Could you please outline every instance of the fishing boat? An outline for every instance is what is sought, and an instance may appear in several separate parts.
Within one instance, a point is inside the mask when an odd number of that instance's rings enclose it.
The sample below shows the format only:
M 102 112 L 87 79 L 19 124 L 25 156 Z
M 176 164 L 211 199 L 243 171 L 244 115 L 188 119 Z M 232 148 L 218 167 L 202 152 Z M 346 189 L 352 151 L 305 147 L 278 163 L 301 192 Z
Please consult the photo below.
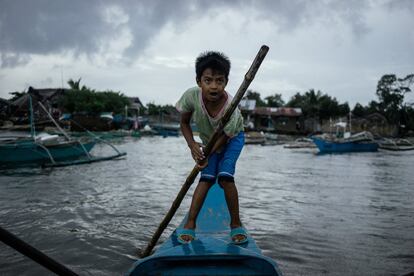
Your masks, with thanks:
M 318 136 L 314 136 L 311 138 L 318 148 L 321 153 L 334 153 L 357 152 L 374 152 L 378 150 L 378 142 L 374 141 L 373 137 L 371 133 L 365 131 L 343 138 L 338 138 L 328 135 Z
M 261 145 L 265 143 L 266 142 L 266 138 L 263 132 L 247 131 L 249 132 L 245 132 L 245 144 L 257 144 Z
M 5 137 L 0 140 L 0 167 L 12 167 L 30 164 L 38 164 L 45 166 L 55 167 L 95 162 L 117 158 L 127 154 L 119 152 L 114 146 L 108 144 L 117 152 L 115 155 L 104 157 L 92 157 L 89 153 L 96 143 L 96 139 L 83 141 L 80 139 L 74 139 L 65 132 L 47 111 L 45 107 L 39 102 L 39 106 L 42 107 L 49 117 L 59 130 L 63 136 L 56 135 L 52 135 L 45 133 L 37 134 L 33 120 L 33 115 L 32 100 L 29 95 L 30 123 L 30 136 Z M 83 159 L 78 159 L 81 157 L 86 157 Z
M 180 134 L 180 125 L 178 124 L 174 124 L 160 123 L 158 124 L 152 124 L 151 127 L 154 132 L 155 130 L 154 134 L 157 135 L 165 137 L 171 137 L 169 136 L 178 137 Z
M 379 142 L 379 148 L 384 150 L 399 151 L 407 151 L 414 150 L 414 144 L 408 140 L 406 139 L 384 139 L 380 141 Z
M 289 143 L 283 146 L 285 148 L 295 149 L 302 148 L 316 148 L 316 146 L 312 139 L 304 137 L 294 140 L 296 141 Z
M 91 150 L 95 144 L 95 142 L 91 141 L 83 143 L 77 140 L 73 140 L 67 141 L 62 139 L 56 135 L 44 135 L 31 138 L 9 140 L 3 141 L 0 145 L 0 165 L 8 165 L 32 163 L 41 163 L 41 164 L 55 161 L 73 159 L 83 156 Z
M 359 152 L 373 152 L 378 151 L 378 143 L 374 139 L 372 133 L 365 131 L 359 132 L 352 135 L 352 114 L 350 111 L 349 116 L 349 131 L 346 131 L 348 124 L 341 121 L 334 124 L 336 128 L 336 135 L 328 134 L 324 134 L 319 136 L 315 136 L 311 137 L 311 138 L 318 148 L 321 153 L 336 153 Z M 331 128 L 332 126 L 332 120 L 331 122 Z
M 231 240 L 229 227 L 230 217 L 225 199 L 223 190 L 216 183 L 209 191 L 203 206 L 198 216 L 196 234 L 196 239 L 188 244 L 181 244 L 177 239 L 177 229 L 171 235 L 159 248 L 153 255 L 136 261 L 126 275 L 136 275 L 282 275 L 276 263 L 270 258 L 262 255 L 261 251 L 250 234 L 248 234 L 248 242 L 240 245 L 235 245 Z M 185 217 L 179 228 L 182 228 L 186 219 Z

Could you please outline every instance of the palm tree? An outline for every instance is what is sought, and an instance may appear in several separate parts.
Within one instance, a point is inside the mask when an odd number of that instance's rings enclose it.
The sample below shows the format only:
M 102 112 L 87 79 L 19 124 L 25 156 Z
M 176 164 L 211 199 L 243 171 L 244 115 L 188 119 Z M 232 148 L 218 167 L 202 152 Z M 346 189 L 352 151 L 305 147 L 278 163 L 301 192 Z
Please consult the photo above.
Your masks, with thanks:
M 80 83 L 81 79 L 80 77 L 77 81 L 75 81 L 72 79 L 71 79 L 67 82 L 70 87 L 72 90 L 83 91 L 87 89 L 87 87 L 85 86 L 80 87 Z

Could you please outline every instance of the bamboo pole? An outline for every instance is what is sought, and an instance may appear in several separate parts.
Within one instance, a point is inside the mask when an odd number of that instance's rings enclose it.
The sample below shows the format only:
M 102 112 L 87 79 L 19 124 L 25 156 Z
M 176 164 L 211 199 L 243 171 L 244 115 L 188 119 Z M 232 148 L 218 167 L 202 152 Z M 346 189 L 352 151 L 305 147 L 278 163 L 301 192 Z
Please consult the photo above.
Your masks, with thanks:
M 243 81 L 238 90 L 230 105 L 221 119 L 217 128 L 204 149 L 205 156 L 209 156 L 214 145 L 230 118 L 232 114 L 239 104 L 251 82 L 252 82 L 257 72 L 269 49 L 269 46 L 263 45 L 256 56 L 245 76 Z M 199 169 L 197 165 L 195 165 L 182 186 L 177 196 L 173 202 L 172 205 L 157 229 L 141 256 L 142 257 L 146 257 L 150 255 L 159 238 L 173 217 L 190 187 L 199 173 Z
M 6 230 L 0 227 L 0 240 L 29 258 L 43 266 L 49 270 L 59 275 L 70 276 L 74 276 L 79 275 L 71 270 L 43 253 L 25 242 Z

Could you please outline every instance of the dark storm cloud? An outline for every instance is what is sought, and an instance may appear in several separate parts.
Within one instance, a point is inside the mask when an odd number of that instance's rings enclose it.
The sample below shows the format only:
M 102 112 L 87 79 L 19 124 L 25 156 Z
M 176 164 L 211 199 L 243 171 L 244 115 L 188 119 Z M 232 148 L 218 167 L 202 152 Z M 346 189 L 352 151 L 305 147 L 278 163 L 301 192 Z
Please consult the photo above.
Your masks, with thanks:
M 78 53 L 84 52 L 88 53 L 96 49 L 98 42 L 98 38 L 107 33 L 108 27 L 100 16 L 101 5 L 96 1 L 77 1 L 75 4 L 68 1 L 47 1 L 43 0 L 31 1 L 15 1 L 8 0 L 0 2 L 0 37 L 1 35 L 0 48 L 2 53 L 13 53 L 17 55 L 32 54 L 43 54 L 54 53 L 69 49 L 73 50 Z M 15 60 L 20 60 L 15 55 Z
M 57 1 L 53 0 L 19 1 L 6 0 L 0 2 L 0 41 L 1 63 L 3 67 L 17 65 L 28 58 L 22 58 L 28 54 L 42 54 L 59 53 L 68 50 L 73 51 L 75 55 L 82 54 L 95 54 L 105 42 L 114 38 L 120 30 L 120 26 L 105 19 L 104 10 L 112 6 L 122 4 L 123 12 L 130 16 L 129 24 L 133 33 L 133 50 L 138 51 L 144 47 L 149 39 L 168 19 L 168 11 L 177 10 L 169 4 L 163 4 L 164 1 L 127 2 L 107 1 Z
M 183 24 L 189 17 L 193 18 L 204 14 L 213 9 L 241 9 L 246 12 L 245 17 L 250 17 L 249 11 L 254 10 L 261 20 L 268 20 L 274 22 L 277 27 L 277 31 L 288 31 L 304 24 L 309 24 L 317 20 L 342 20 L 348 22 L 355 34 L 362 34 L 367 31 L 363 16 L 365 9 L 369 8 L 368 2 L 359 0 L 341 1 L 312 1 L 300 0 L 296 1 L 284 0 L 275 1 L 271 0 L 256 1 L 252 0 L 235 0 L 231 1 L 217 0 L 201 0 L 197 1 L 185 0 L 165 1 L 161 0 L 123 1 L 104 1 L 94 0 L 88 1 L 78 0 L 74 1 L 54 0 L 1 0 L 0 5 L 0 59 L 1 67 L 11 67 L 28 62 L 30 54 L 50 54 L 70 51 L 77 55 L 81 54 L 92 55 L 99 52 L 108 42 L 116 38 L 118 33 L 127 25 L 132 35 L 132 43 L 125 49 L 124 56 L 132 58 L 137 56 L 147 45 L 151 38 L 158 33 L 167 22 L 171 22 L 176 25 Z M 104 11 L 114 6 L 119 7 L 122 12 L 119 16 L 129 17 L 125 24 L 115 24 L 105 18 Z M 413 2 L 400 0 L 397 5 L 404 6 Z M 123 18 L 118 18 L 122 23 Z

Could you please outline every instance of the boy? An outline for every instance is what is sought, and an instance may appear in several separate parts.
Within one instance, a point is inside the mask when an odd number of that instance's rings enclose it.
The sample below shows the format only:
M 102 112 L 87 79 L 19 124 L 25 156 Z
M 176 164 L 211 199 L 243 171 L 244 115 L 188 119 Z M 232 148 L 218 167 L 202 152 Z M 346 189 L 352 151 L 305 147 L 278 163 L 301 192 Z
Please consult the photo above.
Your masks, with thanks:
M 224 54 L 217 52 L 204 52 L 196 59 L 196 80 L 198 87 L 188 89 L 176 104 L 176 108 L 181 114 L 180 126 L 193 158 L 202 170 L 199 183 L 194 192 L 188 218 L 184 228 L 178 230 L 178 241 L 184 244 L 189 243 L 195 238 L 196 219 L 205 199 L 208 191 L 217 180 L 219 184 L 224 190 L 225 196 L 231 219 L 230 227 L 233 243 L 238 244 L 247 242 L 247 235 L 241 224 L 239 213 L 238 193 L 234 181 L 235 165 L 244 144 L 243 119 L 239 110 L 235 110 L 212 149 L 210 158 L 206 159 L 201 145 L 195 141 L 190 125 L 191 118 L 193 118 L 198 128 L 203 145 L 208 143 L 226 109 L 231 104 L 231 97 L 225 90 L 228 80 L 230 68 L 230 61 Z

